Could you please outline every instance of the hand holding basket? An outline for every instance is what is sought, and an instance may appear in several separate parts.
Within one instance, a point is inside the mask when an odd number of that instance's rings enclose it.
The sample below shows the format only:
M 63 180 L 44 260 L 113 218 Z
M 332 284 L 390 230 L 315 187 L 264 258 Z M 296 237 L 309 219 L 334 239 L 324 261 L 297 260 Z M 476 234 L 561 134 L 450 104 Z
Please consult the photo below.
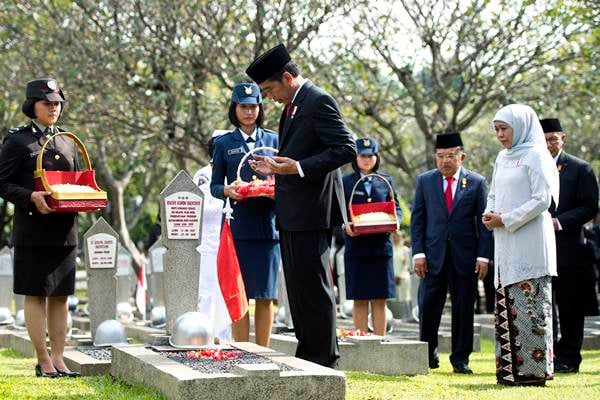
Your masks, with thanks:
M 36 169 L 34 172 L 34 186 L 36 191 L 46 191 L 51 193 L 46 198 L 46 204 L 56 212 L 88 212 L 97 211 L 107 206 L 107 193 L 99 188 L 95 180 L 95 172 L 91 167 L 89 156 L 81 140 L 75 134 L 68 132 L 60 132 L 50 137 L 43 145 L 37 156 L 36 163 Z M 85 165 L 85 171 L 48 171 L 42 168 L 42 162 L 45 149 L 48 143 L 58 136 L 66 136 L 74 141 L 83 157 Z

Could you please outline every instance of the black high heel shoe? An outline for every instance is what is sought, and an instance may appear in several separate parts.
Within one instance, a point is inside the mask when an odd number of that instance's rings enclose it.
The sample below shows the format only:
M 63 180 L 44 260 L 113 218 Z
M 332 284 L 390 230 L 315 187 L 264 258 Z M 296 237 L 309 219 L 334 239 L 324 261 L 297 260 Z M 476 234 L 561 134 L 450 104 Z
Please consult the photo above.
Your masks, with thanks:
M 79 377 L 82 375 L 80 373 L 73 371 L 63 371 L 55 367 L 55 368 L 57 372 L 60 377 L 68 377 L 72 378 Z
M 37 377 L 54 378 L 56 378 L 60 376 L 58 372 L 44 372 L 41 367 L 40 365 L 36 365 L 35 368 L 35 373 Z

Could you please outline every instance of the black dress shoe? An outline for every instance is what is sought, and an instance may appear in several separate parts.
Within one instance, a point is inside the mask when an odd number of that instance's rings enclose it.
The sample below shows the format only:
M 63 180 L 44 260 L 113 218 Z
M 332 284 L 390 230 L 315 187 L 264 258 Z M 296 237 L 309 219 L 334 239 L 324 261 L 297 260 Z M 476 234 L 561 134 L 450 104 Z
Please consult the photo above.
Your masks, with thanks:
M 435 369 L 439 368 L 439 360 L 438 358 L 434 358 L 429 360 L 429 368 L 431 369 Z
M 59 373 L 57 372 L 44 372 L 41 367 L 40 365 L 36 365 L 35 368 L 35 373 L 37 377 L 55 378 L 59 377 Z
M 473 374 L 473 372 L 468 366 L 466 363 L 461 363 L 459 364 L 453 365 L 453 371 L 454 373 L 465 374 Z
M 82 375 L 80 373 L 73 371 L 63 371 L 55 367 L 59 376 L 62 377 L 68 377 L 72 378 L 79 377 Z
M 557 364 L 556 366 L 555 364 L 554 372 L 557 373 L 578 373 L 579 371 L 579 367 L 577 366 L 573 366 L 566 364 Z

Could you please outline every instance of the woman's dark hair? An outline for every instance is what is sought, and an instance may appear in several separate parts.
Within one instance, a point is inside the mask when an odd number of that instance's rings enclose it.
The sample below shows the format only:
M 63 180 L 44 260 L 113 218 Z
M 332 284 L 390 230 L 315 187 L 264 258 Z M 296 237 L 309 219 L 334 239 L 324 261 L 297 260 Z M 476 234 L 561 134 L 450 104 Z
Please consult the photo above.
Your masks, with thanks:
M 22 111 L 25 115 L 31 119 L 35 119 L 36 118 L 34 110 L 35 103 L 41 99 L 35 99 L 29 98 L 24 101 L 24 102 L 22 106 Z
M 35 107 L 35 103 L 39 101 L 43 101 L 43 99 L 31 98 L 27 98 L 24 102 L 22 106 L 22 111 L 25 115 L 31 119 L 35 119 L 36 117 L 34 107 Z M 61 109 L 58 116 L 59 120 L 64 108 L 64 102 L 61 102 Z
M 299 68 L 291 61 L 290 61 L 268 79 L 266 80 L 273 81 L 281 81 L 282 77 L 282 75 L 286 72 L 290 73 L 293 77 L 297 77 L 300 73 Z
M 236 113 L 236 107 L 238 103 L 232 102 L 231 101 L 229 108 L 228 117 L 231 123 L 235 126 L 239 128 L 240 124 L 237 118 Z M 264 122 L 264 110 L 262 102 L 261 104 L 258 104 L 259 108 L 258 117 L 257 115 L 256 123 L 257 127 L 261 127 L 263 122 Z
M 214 137 L 212 137 L 207 141 L 205 149 L 210 159 L 214 158 L 213 157 L 214 147 Z
M 374 154 L 377 158 L 376 162 L 372 170 L 373 173 L 376 173 L 380 165 L 380 158 L 378 154 L 379 153 L 376 153 Z M 359 169 L 356 159 L 356 157 L 352 162 L 351 164 L 354 171 L 356 172 L 360 172 L 360 167 Z

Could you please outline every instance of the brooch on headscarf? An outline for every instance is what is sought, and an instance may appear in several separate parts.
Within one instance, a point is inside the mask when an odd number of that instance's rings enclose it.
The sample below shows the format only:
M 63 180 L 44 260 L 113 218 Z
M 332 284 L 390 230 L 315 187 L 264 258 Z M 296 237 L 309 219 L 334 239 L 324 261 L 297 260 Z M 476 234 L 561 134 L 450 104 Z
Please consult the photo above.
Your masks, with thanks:
M 463 177 L 462 180 L 461 185 L 462 189 L 466 188 L 467 184 L 467 182 L 468 182 L 466 177 Z
M 516 166 L 518 167 L 522 165 L 522 161 L 520 158 L 518 161 L 517 159 Z

